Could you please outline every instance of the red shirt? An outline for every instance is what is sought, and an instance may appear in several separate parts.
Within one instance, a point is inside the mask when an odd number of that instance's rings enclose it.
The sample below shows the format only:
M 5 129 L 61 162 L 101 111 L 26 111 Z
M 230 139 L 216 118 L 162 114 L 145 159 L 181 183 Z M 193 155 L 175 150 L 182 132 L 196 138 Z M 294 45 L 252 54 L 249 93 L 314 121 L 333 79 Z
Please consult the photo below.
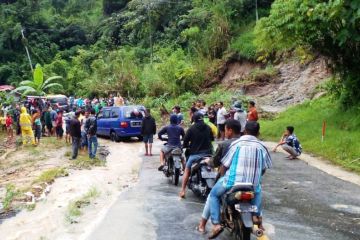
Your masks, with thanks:
M 253 107 L 249 109 L 248 117 L 248 121 L 258 121 L 258 115 L 256 107 Z
M 7 126 L 5 127 L 10 127 L 13 123 L 13 121 L 11 117 L 7 117 L 6 120 L 5 125 Z

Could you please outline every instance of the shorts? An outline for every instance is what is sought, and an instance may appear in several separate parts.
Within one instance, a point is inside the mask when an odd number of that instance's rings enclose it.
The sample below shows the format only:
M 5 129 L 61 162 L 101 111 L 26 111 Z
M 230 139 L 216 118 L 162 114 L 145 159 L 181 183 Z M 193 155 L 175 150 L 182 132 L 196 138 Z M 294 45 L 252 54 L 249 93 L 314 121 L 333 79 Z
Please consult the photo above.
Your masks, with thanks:
M 148 143 L 152 144 L 153 142 L 153 135 L 151 134 L 149 135 L 143 135 L 143 141 L 144 143 Z
M 41 137 L 42 130 L 42 126 L 40 125 L 36 125 L 35 128 L 35 138 L 40 139 Z
M 6 129 L 9 131 L 13 129 L 13 126 L 11 124 L 10 126 L 6 126 Z
M 46 124 L 46 129 L 47 127 L 48 131 L 52 131 L 53 126 L 50 122 L 50 124 Z
M 60 137 L 63 137 L 63 132 L 64 134 L 63 128 L 61 126 L 57 126 L 56 129 L 56 135 Z
M 203 158 L 203 157 L 210 156 L 212 155 L 208 153 L 202 153 L 200 154 L 196 154 L 190 155 L 186 163 L 186 168 L 191 169 L 192 165 L 196 162 Z
M 66 134 L 70 134 L 70 125 L 66 125 L 66 129 L 65 127 L 66 131 L 65 129 Z
M 176 146 L 164 145 L 161 149 L 162 152 L 166 155 L 170 153 L 171 153 L 171 151 L 177 148 L 180 148 Z
M 292 155 L 292 156 L 296 157 L 300 156 L 300 153 L 299 153 L 292 147 L 286 144 L 282 145 L 283 150 L 284 150 Z
M 225 130 L 225 124 L 218 124 L 218 128 L 220 132 L 224 132 Z

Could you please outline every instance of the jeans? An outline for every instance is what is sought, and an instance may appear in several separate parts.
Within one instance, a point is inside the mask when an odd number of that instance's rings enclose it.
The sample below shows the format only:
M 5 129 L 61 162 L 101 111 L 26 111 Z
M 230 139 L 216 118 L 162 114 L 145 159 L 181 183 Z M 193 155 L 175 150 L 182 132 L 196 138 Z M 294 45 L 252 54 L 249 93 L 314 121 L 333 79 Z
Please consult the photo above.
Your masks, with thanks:
M 224 187 L 223 182 L 223 178 L 221 178 L 215 185 L 212 189 L 209 195 L 204 208 L 202 216 L 203 219 L 208 219 L 210 215 L 211 217 L 212 223 L 215 224 L 220 224 L 220 211 L 221 197 L 229 190 Z M 261 190 L 257 192 L 255 192 L 255 195 L 253 200 L 252 198 L 251 204 L 256 205 L 258 209 L 258 211 L 253 215 L 257 216 L 261 216 L 262 214 L 262 195 Z
M 81 148 L 86 147 L 84 146 L 88 146 L 88 142 L 87 135 L 85 131 L 82 131 L 81 134 Z
M 191 169 L 193 163 L 197 161 L 206 156 L 212 155 L 208 153 L 200 153 L 202 154 L 198 154 L 190 155 L 188 159 L 186 164 L 186 168 Z
M 77 137 L 72 137 L 72 159 L 76 159 L 78 155 L 78 151 L 80 147 L 80 144 L 81 138 Z
M 97 150 L 98 144 L 97 136 L 95 135 L 91 136 L 89 136 L 88 139 L 88 149 L 89 157 L 91 158 L 95 158 Z

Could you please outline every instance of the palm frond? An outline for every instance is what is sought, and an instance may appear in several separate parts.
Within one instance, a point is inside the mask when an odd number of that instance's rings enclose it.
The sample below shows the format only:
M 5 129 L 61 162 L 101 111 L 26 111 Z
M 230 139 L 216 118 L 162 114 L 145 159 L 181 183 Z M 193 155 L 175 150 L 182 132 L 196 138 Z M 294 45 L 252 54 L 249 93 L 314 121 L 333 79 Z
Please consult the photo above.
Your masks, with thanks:
M 43 85 L 45 86 L 41 89 L 44 91 L 51 88 L 56 87 L 63 88 L 63 86 L 61 84 L 57 83 L 51 83 L 49 84 L 45 85 L 47 86 Z
M 55 80 L 58 80 L 63 78 L 60 76 L 54 76 L 52 77 L 51 77 L 45 80 L 43 84 L 43 86 L 45 86 L 49 84 L 51 82 Z

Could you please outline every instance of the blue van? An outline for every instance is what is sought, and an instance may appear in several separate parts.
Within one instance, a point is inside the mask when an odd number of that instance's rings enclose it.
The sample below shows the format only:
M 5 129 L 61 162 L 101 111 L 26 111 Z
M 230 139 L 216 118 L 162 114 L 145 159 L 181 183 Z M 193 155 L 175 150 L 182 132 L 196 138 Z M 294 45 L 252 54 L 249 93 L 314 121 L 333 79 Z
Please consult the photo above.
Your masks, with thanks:
M 102 108 L 102 109 L 98 116 L 97 125 L 97 136 L 103 136 L 110 137 L 111 140 L 117 142 L 123 139 L 128 139 L 132 137 L 136 137 L 142 140 L 141 130 L 142 124 L 142 120 L 145 115 L 145 106 L 133 106 L 107 107 Z

